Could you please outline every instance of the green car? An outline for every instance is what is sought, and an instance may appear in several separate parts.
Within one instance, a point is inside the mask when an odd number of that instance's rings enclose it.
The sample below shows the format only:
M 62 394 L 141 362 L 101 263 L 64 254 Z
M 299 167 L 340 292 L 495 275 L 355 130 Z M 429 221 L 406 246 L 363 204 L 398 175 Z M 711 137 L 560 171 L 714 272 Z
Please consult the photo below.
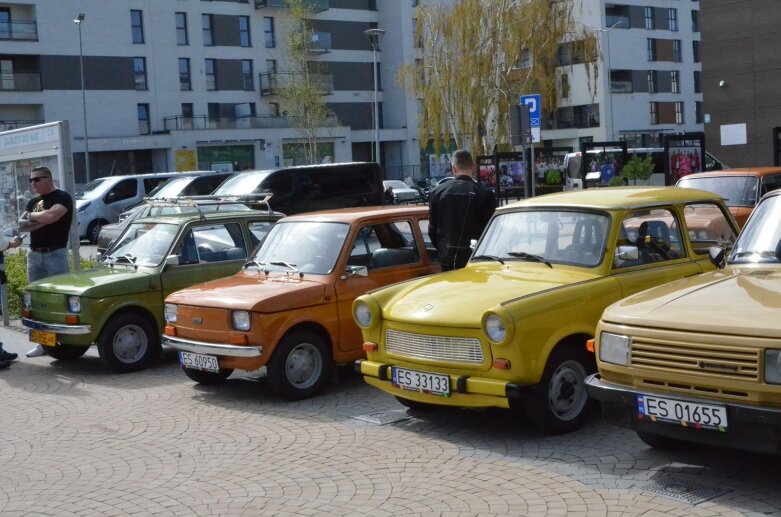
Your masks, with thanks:
M 187 213 L 144 218 L 130 225 L 101 258 L 97 267 L 90 270 L 54 276 L 31 283 L 24 292 L 23 325 L 30 329 L 30 341 L 41 344 L 49 355 L 62 361 L 81 357 L 93 343 L 97 345 L 100 357 L 108 367 L 117 372 L 127 372 L 142 369 L 161 352 L 160 337 L 163 331 L 163 299 L 174 291 L 205 281 L 232 275 L 241 268 L 249 254 L 283 213 L 250 210 L 240 204 L 195 207 Z

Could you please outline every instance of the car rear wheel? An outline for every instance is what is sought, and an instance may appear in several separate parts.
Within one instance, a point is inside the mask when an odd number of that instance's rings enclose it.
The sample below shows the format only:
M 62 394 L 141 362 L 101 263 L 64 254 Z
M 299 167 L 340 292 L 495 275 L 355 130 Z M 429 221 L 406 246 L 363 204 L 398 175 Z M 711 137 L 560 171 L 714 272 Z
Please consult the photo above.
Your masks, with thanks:
M 153 359 L 158 355 L 161 350 L 159 336 L 154 327 L 146 317 L 137 314 L 125 313 L 111 318 L 103 329 L 98 340 L 98 349 L 100 357 L 108 367 L 119 373 L 129 372 L 143 369 Z
M 219 372 L 213 372 L 187 368 L 182 365 L 182 369 L 187 377 L 200 384 L 207 385 L 211 385 L 218 384 L 226 380 L 232 373 L 234 369 L 229 369 L 221 368 Z
M 87 230 L 87 237 L 91 244 L 97 244 L 100 232 L 103 225 L 107 224 L 107 221 L 103 220 L 95 220 L 90 223 Z
M 594 372 L 594 361 L 586 352 L 575 347 L 566 346 L 555 349 L 548 360 L 541 381 L 526 404 L 527 417 L 539 429 L 549 434 L 562 434 L 578 429 L 582 424 L 590 407 L 585 380 L 588 375 Z
M 332 366 L 331 354 L 328 346 L 318 334 L 307 330 L 298 330 L 290 333 L 282 339 L 276 348 L 267 368 L 268 380 L 275 393 L 290 400 L 299 400 L 313 396 L 319 392 L 329 377 Z
M 53 347 L 43 347 L 45 352 L 50 356 L 58 360 L 65 361 L 77 359 L 84 355 L 89 348 L 89 345 L 85 346 L 65 345 L 58 343 Z

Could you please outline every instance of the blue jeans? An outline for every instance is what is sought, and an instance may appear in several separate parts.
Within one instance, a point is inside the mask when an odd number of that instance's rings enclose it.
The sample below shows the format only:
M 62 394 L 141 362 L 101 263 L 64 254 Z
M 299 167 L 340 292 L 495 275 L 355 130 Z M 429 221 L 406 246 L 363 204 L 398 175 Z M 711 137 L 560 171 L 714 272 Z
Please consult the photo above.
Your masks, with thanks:
M 48 252 L 40 252 L 30 251 L 27 258 L 27 264 L 28 282 L 32 282 L 46 277 L 69 272 L 69 267 L 67 255 L 67 248 L 63 248 Z

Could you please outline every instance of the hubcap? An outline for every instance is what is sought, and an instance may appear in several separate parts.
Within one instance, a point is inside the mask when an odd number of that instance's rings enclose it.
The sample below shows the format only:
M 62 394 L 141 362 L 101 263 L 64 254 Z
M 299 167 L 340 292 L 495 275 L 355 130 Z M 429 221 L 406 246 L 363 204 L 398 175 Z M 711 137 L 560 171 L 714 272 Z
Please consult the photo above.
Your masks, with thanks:
M 309 343 L 301 343 L 294 348 L 288 356 L 285 365 L 286 376 L 289 382 L 297 389 L 306 389 L 314 385 L 319 379 L 321 375 L 323 366 L 323 359 L 318 348 Z
M 122 362 L 128 364 L 134 364 L 142 359 L 148 347 L 148 338 L 142 328 L 136 325 L 126 325 L 120 329 L 114 337 L 113 342 L 113 347 L 114 355 Z
M 551 410 L 561 421 L 569 421 L 579 416 L 587 402 L 587 394 L 585 386 L 586 370 L 580 363 L 574 360 L 567 360 L 558 366 L 552 377 L 548 391 L 548 399 Z

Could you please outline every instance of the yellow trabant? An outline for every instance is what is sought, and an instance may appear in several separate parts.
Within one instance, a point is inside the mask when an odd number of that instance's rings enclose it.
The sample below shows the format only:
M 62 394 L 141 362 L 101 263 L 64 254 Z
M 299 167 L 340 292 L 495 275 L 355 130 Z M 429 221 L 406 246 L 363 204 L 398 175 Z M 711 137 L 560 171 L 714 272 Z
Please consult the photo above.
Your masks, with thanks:
M 584 379 L 596 369 L 594 354 L 586 348 L 604 308 L 620 299 L 650 287 L 715 269 L 708 256 L 711 245 L 731 246 L 737 234 L 737 225 L 721 198 L 706 191 L 664 187 L 621 187 L 593 189 L 541 196 L 498 208 L 464 269 L 401 283 L 362 295 L 353 303 L 353 316 L 362 330 L 367 360 L 356 361 L 356 368 L 368 383 L 395 396 L 402 404 L 416 408 L 439 405 L 479 408 L 520 406 L 528 412 L 531 422 L 548 433 L 574 431 L 584 420 L 589 403 Z M 689 229 L 690 221 L 707 231 Z

